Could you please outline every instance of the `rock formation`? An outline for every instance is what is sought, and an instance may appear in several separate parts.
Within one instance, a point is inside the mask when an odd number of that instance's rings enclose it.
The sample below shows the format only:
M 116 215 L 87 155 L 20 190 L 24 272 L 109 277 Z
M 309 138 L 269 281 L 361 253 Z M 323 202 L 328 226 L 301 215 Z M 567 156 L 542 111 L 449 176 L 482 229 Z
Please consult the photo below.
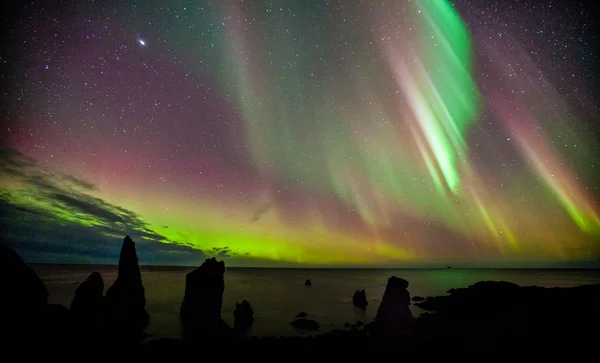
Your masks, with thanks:
M 107 290 L 104 305 L 104 309 L 103 327 L 108 335 L 118 340 L 136 340 L 143 337 L 143 332 L 149 322 L 149 316 L 145 308 L 146 303 L 145 292 L 141 277 L 135 245 L 134 241 L 127 235 L 123 241 L 119 260 L 118 277 L 112 286 Z
M 253 324 L 254 318 L 254 314 L 253 310 L 251 306 L 247 300 L 244 300 L 240 303 L 236 303 L 236 308 L 233 313 L 234 317 L 234 324 L 236 327 L 239 326 L 242 328 L 248 327 Z
M 3 344 L 11 344 L 23 341 L 31 342 L 41 333 L 47 313 L 48 292 L 43 282 L 32 268 L 26 265 L 17 253 L 4 245 L 0 243 L 0 339 Z
M 409 283 L 408 281 L 392 275 L 388 280 L 385 292 L 375 318 L 375 324 L 377 333 L 381 335 L 393 335 L 410 333 L 414 322 L 414 319 L 409 309 L 410 301 L 410 296 L 407 290 Z
M 321 328 L 320 327 L 319 323 L 313 320 L 300 318 L 302 319 L 293 320 L 290 324 L 295 328 L 303 330 L 318 330 Z
M 412 299 L 412 301 L 417 302 L 421 302 L 426 300 L 427 299 L 421 296 L 414 296 Z
M 368 303 L 365 290 L 358 290 L 354 293 L 353 298 L 353 305 L 361 309 L 365 309 L 368 304 Z
M 83 338 L 87 335 L 96 333 L 99 329 L 102 321 L 103 305 L 104 283 L 100 273 L 94 271 L 84 282 L 79 285 L 75 292 L 75 294 L 70 306 L 69 313 L 72 324 L 79 338 Z
M 305 286 L 311 286 L 312 284 L 311 280 L 309 279 L 308 278 L 305 282 Z
M 211 258 L 205 260 L 201 266 L 186 275 L 186 282 L 185 293 L 180 310 L 180 315 L 183 331 L 183 339 L 212 338 L 220 338 L 231 334 L 231 328 L 221 319 L 221 311 L 224 288 L 224 278 L 225 266 L 223 261 L 218 262 L 215 258 Z
M 234 319 L 234 329 L 236 333 L 239 337 L 246 337 L 250 335 L 251 327 L 254 321 L 254 314 L 253 310 L 251 306 L 247 300 L 243 300 L 240 304 L 236 302 L 236 308 L 233 313 Z

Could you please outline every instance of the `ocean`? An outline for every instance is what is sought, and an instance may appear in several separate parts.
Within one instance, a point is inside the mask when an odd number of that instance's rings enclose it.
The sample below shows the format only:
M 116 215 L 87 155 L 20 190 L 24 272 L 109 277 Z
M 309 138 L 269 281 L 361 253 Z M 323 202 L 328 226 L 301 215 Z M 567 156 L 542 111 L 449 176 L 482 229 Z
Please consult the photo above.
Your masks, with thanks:
M 450 288 L 466 287 L 476 282 L 488 280 L 513 282 L 522 286 L 569 287 L 587 284 L 600 283 L 600 270 L 516 269 L 280 269 L 255 268 L 227 268 L 225 275 L 225 290 L 223 298 L 222 318 L 233 327 L 233 313 L 236 301 L 249 300 L 255 314 L 252 336 L 291 336 L 316 334 L 297 330 L 289 324 L 299 312 L 306 312 L 308 319 L 316 320 L 321 326 L 320 333 L 336 329 L 345 329 L 345 323 L 368 322 L 374 318 L 389 277 L 394 275 L 410 281 L 409 291 L 412 296 L 434 296 L 445 295 Z M 146 292 L 147 310 L 151 318 L 147 331 L 153 338 L 170 337 L 180 337 L 179 310 L 185 287 L 185 276 L 193 267 L 142 266 L 142 277 Z M 107 290 L 117 277 L 117 266 L 101 265 L 56 265 L 37 264 L 32 265 L 49 290 L 49 302 L 69 307 L 79 282 L 83 282 L 92 271 L 101 272 Z M 352 295 L 358 289 L 365 289 L 369 305 L 364 311 L 352 306 Z M 411 311 L 415 317 L 425 311 L 411 304 Z M 313 284 L 309 287 L 304 285 L 305 280 L 310 278 Z

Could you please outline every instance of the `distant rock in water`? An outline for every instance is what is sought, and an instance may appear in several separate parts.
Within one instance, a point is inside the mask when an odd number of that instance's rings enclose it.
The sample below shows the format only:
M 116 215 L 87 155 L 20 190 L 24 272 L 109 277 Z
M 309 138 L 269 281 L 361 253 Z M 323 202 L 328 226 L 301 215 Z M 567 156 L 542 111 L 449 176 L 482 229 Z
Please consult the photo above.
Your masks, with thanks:
M 299 312 L 296 316 L 296 317 L 301 318 L 306 317 L 307 315 L 307 313 L 305 312 Z
M 290 324 L 294 327 L 298 329 L 305 330 L 318 330 L 320 329 L 320 325 L 316 321 L 307 319 L 298 319 L 296 320 L 291 322 Z
M 119 261 L 118 276 L 112 286 L 107 290 L 104 305 L 104 312 L 103 327 L 108 335 L 118 340 L 137 340 L 143 337 L 143 332 L 149 322 L 149 316 L 145 308 L 146 303 L 145 292 L 141 277 L 135 245 L 134 241 L 127 235 L 123 241 Z
M 381 335 L 394 335 L 410 333 L 414 323 L 414 319 L 409 309 L 410 301 L 410 296 L 407 290 L 409 283 L 407 280 L 393 276 L 388 279 L 385 292 L 375 318 L 375 325 L 377 333 Z
M 0 344 L 12 344 L 26 340 L 30 343 L 34 335 L 42 334 L 40 330 L 44 323 L 47 310 L 48 291 L 43 282 L 32 268 L 26 265 L 19 255 L 13 250 L 0 243 Z
M 312 284 L 311 280 L 309 279 L 308 278 L 305 282 L 305 286 L 311 286 Z
M 97 333 L 101 325 L 103 310 L 103 305 L 104 283 L 100 273 L 94 271 L 86 280 L 78 286 L 75 292 L 74 298 L 70 306 L 69 313 L 70 319 L 79 338 L 88 338 L 87 334 Z
M 368 303 L 365 290 L 358 290 L 354 293 L 353 298 L 353 305 L 359 308 L 364 309 L 365 309 L 368 304 Z
M 224 338 L 232 333 L 232 329 L 221 319 L 221 311 L 224 288 L 224 278 L 225 266 L 223 261 L 218 261 L 214 258 L 210 258 L 205 260 L 201 266 L 186 275 L 186 282 L 185 293 L 180 310 L 180 316 L 182 324 L 184 339 L 213 338 Z
M 240 304 L 236 302 L 236 308 L 233 313 L 234 317 L 234 329 L 237 335 L 245 337 L 249 335 L 252 325 L 254 321 L 254 314 L 253 310 L 251 306 L 247 300 L 243 300 Z
M 423 297 L 419 296 L 414 296 L 412 299 L 412 301 L 419 302 L 427 300 Z

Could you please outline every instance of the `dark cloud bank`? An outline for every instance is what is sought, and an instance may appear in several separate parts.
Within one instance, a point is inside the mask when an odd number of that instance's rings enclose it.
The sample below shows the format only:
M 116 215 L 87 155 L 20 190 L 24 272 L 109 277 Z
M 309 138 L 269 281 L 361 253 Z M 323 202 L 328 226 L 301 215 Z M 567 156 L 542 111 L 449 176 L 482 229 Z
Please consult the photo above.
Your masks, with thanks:
M 2 242 L 18 251 L 27 261 L 36 262 L 75 263 L 116 263 L 123 237 L 128 233 L 137 243 L 138 256 L 143 264 L 175 265 L 196 265 L 207 256 L 204 252 L 179 241 L 171 241 L 166 237 L 155 232 L 136 213 L 88 194 L 96 190 L 96 186 L 73 175 L 69 175 L 44 168 L 34 160 L 14 150 L 6 149 L 0 151 L 0 184 L 4 185 L 0 192 L 0 235 Z M 228 257 L 228 248 L 207 252 L 207 254 Z M 17 191 L 6 187 L 10 182 L 19 186 Z

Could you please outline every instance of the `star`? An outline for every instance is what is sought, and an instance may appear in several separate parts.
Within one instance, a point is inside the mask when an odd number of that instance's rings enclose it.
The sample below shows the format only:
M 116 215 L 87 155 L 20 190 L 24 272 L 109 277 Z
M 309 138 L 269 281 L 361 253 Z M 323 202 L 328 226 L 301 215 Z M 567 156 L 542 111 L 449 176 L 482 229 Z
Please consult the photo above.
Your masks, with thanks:
M 145 47 L 146 45 L 146 43 L 143 39 L 139 38 L 138 37 L 138 42 L 141 46 Z

